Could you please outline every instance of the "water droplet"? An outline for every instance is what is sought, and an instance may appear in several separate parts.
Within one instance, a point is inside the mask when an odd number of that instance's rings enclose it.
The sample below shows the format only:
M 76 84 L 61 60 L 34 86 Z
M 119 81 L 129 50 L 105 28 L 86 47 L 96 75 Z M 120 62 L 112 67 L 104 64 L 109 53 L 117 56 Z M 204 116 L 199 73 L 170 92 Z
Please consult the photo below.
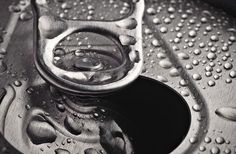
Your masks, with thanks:
M 200 74 L 193 74 L 192 76 L 194 80 L 201 80 L 202 78 Z
M 223 137 L 217 137 L 215 140 L 216 143 L 219 144 L 223 144 L 225 141 Z
M 210 60 L 214 60 L 216 58 L 216 54 L 211 52 L 207 54 L 207 58 Z
M 189 55 L 185 53 L 181 53 L 183 52 L 179 53 L 178 52 L 178 57 L 183 60 L 185 60 L 189 59 Z
M 175 77 L 179 76 L 179 72 L 178 69 L 174 68 L 170 70 L 170 76 Z
M 153 23 L 157 25 L 161 23 L 161 20 L 158 18 L 154 18 L 153 21 Z
M 136 43 L 136 39 L 134 37 L 127 35 L 121 35 L 120 34 L 119 39 L 122 45 L 134 45 Z
M 229 74 L 230 77 L 232 78 L 236 78 L 236 71 L 231 71 Z
M 151 15 L 155 15 L 156 13 L 155 9 L 153 8 L 148 8 L 147 11 L 148 14 Z
M 187 97 L 190 95 L 188 91 L 187 90 L 183 90 L 180 92 L 182 96 Z
M 162 76 L 159 76 L 158 74 L 157 79 L 158 81 L 163 82 L 168 82 L 168 79 L 166 77 Z
M 192 52 L 196 55 L 200 55 L 201 54 L 201 50 L 200 49 L 196 49 Z
M 209 80 L 207 84 L 209 84 L 207 85 L 211 87 L 215 86 L 215 82 L 211 80 L 210 81 Z
M 217 42 L 219 39 L 217 35 L 212 35 L 210 38 L 211 41 Z
M 211 142 L 211 138 L 209 137 L 205 137 L 204 142 L 206 143 L 210 143 Z
M 57 138 L 55 129 L 48 123 L 43 121 L 31 121 L 28 126 L 27 129 L 27 133 L 29 137 L 32 142 L 33 143 L 38 145 L 39 144 L 47 143 L 51 143 L 55 141 L 56 139 Z
M 74 119 L 68 116 L 67 115 L 64 121 L 65 128 L 70 132 L 75 135 L 77 135 L 81 134 L 82 128 L 82 127 L 81 123 L 77 123 Z
M 65 106 L 62 104 L 59 103 L 56 105 L 58 110 L 62 112 L 66 111 L 65 110 Z
M 198 112 L 203 108 L 198 104 L 194 104 L 196 105 L 193 105 L 192 109 L 197 112 Z
M 203 152 L 206 150 L 206 147 L 204 146 L 200 146 L 199 149 L 202 153 Z
M 17 80 L 15 82 L 14 80 L 14 84 L 16 87 L 20 87 L 22 85 L 21 81 Z
M 191 30 L 191 32 L 190 30 L 188 34 L 190 38 L 191 36 L 193 38 L 197 36 L 197 32 L 195 30 Z
M 230 107 L 221 107 L 223 108 L 218 108 L 215 112 L 218 116 L 226 119 L 232 121 L 236 121 L 236 108 Z
M 161 60 L 159 63 L 160 66 L 166 69 L 168 69 L 172 67 L 172 63 L 168 60 Z
M 224 64 L 224 68 L 227 70 L 228 70 L 232 69 L 233 65 L 232 64 L 227 62 L 227 63 Z
M 127 29 L 132 29 L 136 28 L 137 24 L 137 23 L 136 19 L 132 18 L 128 18 L 130 19 L 123 20 L 116 23 L 117 26 L 120 27 Z
M 97 150 L 92 148 L 88 148 L 90 149 L 86 149 L 84 152 L 84 154 L 99 154 Z
M 215 147 L 211 148 L 210 152 L 211 150 L 211 154 L 219 154 L 220 153 L 220 149 L 218 147 Z
M 189 140 L 189 141 L 191 144 L 195 144 L 198 140 L 198 138 L 196 137 L 191 137 Z
M 155 47 L 160 47 L 160 44 L 158 40 L 156 39 L 155 38 L 152 42 L 152 45 Z
M 167 33 L 168 30 L 167 27 L 161 27 L 160 30 L 161 33 Z
M 55 154 L 70 154 L 70 152 L 69 151 L 64 149 L 59 148 L 55 150 Z

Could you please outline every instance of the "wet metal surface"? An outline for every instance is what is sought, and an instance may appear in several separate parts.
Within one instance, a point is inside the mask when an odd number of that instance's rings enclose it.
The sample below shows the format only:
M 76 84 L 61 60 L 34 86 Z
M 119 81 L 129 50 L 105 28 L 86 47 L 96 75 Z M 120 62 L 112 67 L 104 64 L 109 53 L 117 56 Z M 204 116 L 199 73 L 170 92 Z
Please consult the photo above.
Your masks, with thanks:
M 15 7 L 16 12 L 9 12 L 8 7 L 12 2 L 1 0 L 0 4 L 4 7 L 0 14 L 1 18 L 6 17 L 0 23 L 5 31 L 0 32 L 3 41 L 0 45 L 7 49 L 1 50 L 0 71 L 0 89 L 0 131 L 3 136 L 0 140 L 0 153 L 18 153 L 12 147 L 23 153 L 77 153 L 81 154 L 102 153 L 120 154 L 125 152 L 121 150 L 126 142 L 126 153 L 155 153 L 192 154 L 205 153 L 218 154 L 223 153 L 228 154 L 235 153 L 236 138 L 234 134 L 236 126 L 235 85 L 236 72 L 235 67 L 236 42 L 235 31 L 235 18 L 201 1 L 185 0 L 154 0 L 146 1 L 145 14 L 143 20 L 143 41 L 144 63 L 142 74 L 133 84 L 111 95 L 97 99 L 90 98 L 88 107 L 88 100 L 62 93 L 43 80 L 35 69 L 33 55 L 33 22 L 31 14 L 28 9 L 19 13 Z M 104 14 L 93 16 L 91 10 L 104 10 L 99 7 L 87 4 L 84 0 L 80 6 L 90 8 L 79 14 L 80 19 L 103 19 Z M 116 1 L 110 1 L 105 10 L 109 12 L 110 6 L 120 9 L 119 5 L 115 6 Z M 8 28 L 7 23 L 16 23 L 15 29 Z M 114 15 L 118 12 L 125 16 L 127 8 L 121 12 L 114 10 Z M 4 38 L 11 38 L 9 42 L 5 42 Z M 21 13 L 27 11 L 27 16 Z M 112 19 L 110 13 L 107 18 Z M 64 8 L 69 7 L 64 4 Z M 121 16 L 116 16 L 118 20 Z

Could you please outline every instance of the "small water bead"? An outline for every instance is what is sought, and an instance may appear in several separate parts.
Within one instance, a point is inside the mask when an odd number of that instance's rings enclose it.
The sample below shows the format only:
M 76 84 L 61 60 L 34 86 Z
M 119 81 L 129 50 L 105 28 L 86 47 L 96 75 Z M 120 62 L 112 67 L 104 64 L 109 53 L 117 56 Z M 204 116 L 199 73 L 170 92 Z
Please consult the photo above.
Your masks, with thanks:
M 210 38 L 210 40 L 215 42 L 219 41 L 219 39 L 217 35 L 212 35 Z
M 155 47 L 160 47 L 160 44 L 158 40 L 156 39 L 155 38 L 152 42 L 152 45 Z
M 212 154 L 219 154 L 220 153 L 220 149 L 217 147 L 213 147 L 213 149 L 212 147 L 210 151 L 211 153 Z
M 200 49 L 196 49 L 192 52 L 196 55 L 200 55 L 201 54 L 201 50 Z
M 193 60 L 192 64 L 196 66 L 199 65 L 199 61 L 197 60 Z
M 173 7 L 169 7 L 167 11 L 169 12 L 167 13 L 174 13 L 175 12 L 175 8 Z
M 230 77 L 232 78 L 236 78 L 236 71 L 231 71 L 229 74 Z
M 211 138 L 209 137 L 205 137 L 204 140 L 205 143 L 210 143 L 211 142 Z
M 215 140 L 216 143 L 219 144 L 223 144 L 225 141 L 223 137 L 217 137 Z
M 198 142 L 198 138 L 196 137 L 191 137 L 189 140 L 190 143 L 193 144 L 197 143 Z
M 153 8 L 149 8 L 145 11 L 147 11 L 147 14 L 151 15 L 155 15 L 156 14 L 156 10 Z
M 217 57 L 215 53 L 210 52 L 210 53 L 207 54 L 207 58 L 210 60 L 213 60 L 217 58 L 215 57 Z
M 224 151 L 225 154 L 231 154 L 231 150 L 228 148 L 227 147 Z
M 162 59 L 166 58 L 167 57 L 165 53 L 161 52 L 157 53 L 157 58 Z
M 200 74 L 196 74 L 196 73 L 192 75 L 192 78 L 195 80 L 201 80 L 202 78 Z
M 230 36 L 229 39 L 230 41 L 235 42 L 236 41 L 236 37 L 234 36 Z
M 180 75 L 179 71 L 177 70 L 179 69 L 174 68 L 169 71 L 171 72 L 169 72 L 171 77 L 176 77 Z
M 207 72 L 205 73 L 206 77 L 208 77 L 212 76 L 212 72 Z
M 212 67 L 208 65 L 208 66 L 205 67 L 205 70 L 208 72 L 212 72 L 213 70 L 213 68 Z
M 65 110 L 65 106 L 62 104 L 58 103 L 56 106 L 57 108 L 60 112 L 64 112 Z
M 227 62 L 227 63 L 224 64 L 224 68 L 227 70 L 228 70 L 232 69 L 233 65 L 232 64 Z
M 232 79 L 227 78 L 225 81 L 227 84 L 232 83 Z
M 164 21 L 165 24 L 170 24 L 171 23 L 171 19 L 169 18 L 165 18 Z
M 191 30 L 191 32 L 190 30 L 188 34 L 190 38 L 191 36 L 193 38 L 197 36 L 197 32 L 193 30 Z
M 200 146 L 199 149 L 202 153 L 203 152 L 206 150 L 206 147 L 204 146 Z
M 187 81 L 186 81 L 182 79 L 182 80 L 179 81 L 180 86 L 187 86 L 188 82 L 187 84 Z
M 193 68 L 193 66 L 189 64 L 188 64 L 184 67 L 188 70 L 194 69 Z
M 166 77 L 158 75 L 157 78 L 158 82 L 159 81 L 164 83 L 169 81 L 168 80 Z
M 166 69 L 168 69 L 172 67 L 172 63 L 168 60 L 161 60 L 159 63 L 160 66 Z
M 14 84 L 16 87 L 20 87 L 22 85 L 21 81 L 17 80 L 15 82 L 14 80 Z
M 182 96 L 187 97 L 191 94 L 186 90 L 182 90 L 180 93 Z
M 178 53 L 178 57 L 183 60 L 185 60 L 189 59 L 189 55 L 185 53 L 181 52 L 182 53 Z
M 168 30 L 167 27 L 161 27 L 160 30 L 161 33 L 167 33 Z
M 207 82 L 208 86 L 212 87 L 215 86 L 215 82 L 211 80 Z
M 157 25 L 160 24 L 161 24 L 161 20 L 158 18 L 153 18 L 153 23 Z
M 197 104 L 193 105 L 192 109 L 197 112 L 198 112 L 202 109 L 201 105 Z

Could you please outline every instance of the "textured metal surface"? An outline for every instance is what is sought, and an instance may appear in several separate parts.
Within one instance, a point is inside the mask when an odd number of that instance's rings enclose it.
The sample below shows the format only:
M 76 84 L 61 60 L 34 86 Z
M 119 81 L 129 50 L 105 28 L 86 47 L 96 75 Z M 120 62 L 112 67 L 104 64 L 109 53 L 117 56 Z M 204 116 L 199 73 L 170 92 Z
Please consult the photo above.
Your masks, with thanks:
M 235 153 L 236 138 L 235 133 L 236 124 L 235 87 L 235 40 L 235 18 L 231 17 L 225 13 L 206 4 L 201 1 L 187 0 L 174 0 L 168 1 L 160 0 L 146 1 L 143 31 L 143 45 L 145 66 L 141 75 L 155 80 L 139 78 L 130 89 L 124 90 L 104 100 L 113 102 L 113 106 L 105 103 L 101 105 L 124 116 L 127 121 L 122 128 L 128 135 L 141 128 L 143 132 L 136 135 L 144 138 L 143 145 L 136 146 L 136 153 L 168 153 L 179 154 L 210 153 L 214 154 L 225 153 Z M 74 144 L 67 140 L 71 134 L 61 135 L 57 141 L 49 144 L 32 144 L 23 128 L 27 126 L 26 122 L 28 118 L 43 111 L 49 113 L 58 123 L 62 123 L 66 115 L 73 116 L 74 111 L 58 112 L 57 100 L 50 100 L 58 97 L 56 90 L 43 81 L 34 67 L 33 57 L 32 26 L 32 20 L 23 21 L 19 20 L 7 49 L 7 53 L 2 54 L 7 70 L 1 74 L 1 87 L 6 90 L 0 90 L 1 101 L 2 99 L 0 116 L 12 100 L 14 105 L 9 106 L 6 116 L 1 117 L 1 130 L 4 125 L 4 137 L 17 149 L 25 153 L 56 153 L 55 149 L 67 149 L 73 153 L 83 153 L 78 151 L 78 144 Z M 5 143 L 5 140 L 0 140 L 1 153 L 18 153 Z M 5 9 L 1 10 L 0 16 L 10 18 L 10 13 L 6 11 L 10 2 L 1 0 Z M 163 82 L 179 93 L 181 97 L 161 84 L 154 81 Z M 1 26 L 5 27 L 9 21 L 1 20 Z M 127 123 L 134 123 L 134 127 L 126 127 Z M 32 152 L 24 152 L 26 148 L 28 145 Z M 92 117 L 99 116 L 94 112 L 88 115 Z M 66 102 L 66 106 L 74 105 Z M 188 124 L 189 117 L 192 121 Z M 117 119 L 123 119 L 119 115 Z M 28 140 L 28 144 L 22 143 Z M 29 106 L 34 107 L 29 110 Z

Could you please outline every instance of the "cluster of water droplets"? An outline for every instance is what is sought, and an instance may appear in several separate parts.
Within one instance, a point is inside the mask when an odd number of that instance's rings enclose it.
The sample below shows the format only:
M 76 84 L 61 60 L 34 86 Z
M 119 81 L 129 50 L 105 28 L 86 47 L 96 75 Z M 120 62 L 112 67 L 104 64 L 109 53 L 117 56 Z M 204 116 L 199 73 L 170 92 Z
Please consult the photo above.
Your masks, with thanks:
M 85 1 L 83 0 L 57 0 L 49 3 L 49 7 L 51 7 L 53 12 L 58 16 L 64 19 L 79 20 L 115 20 L 120 19 L 129 14 L 131 9 L 131 5 L 127 2 L 125 2 L 114 0 L 103 0 L 98 3 L 96 1 L 90 0 Z

